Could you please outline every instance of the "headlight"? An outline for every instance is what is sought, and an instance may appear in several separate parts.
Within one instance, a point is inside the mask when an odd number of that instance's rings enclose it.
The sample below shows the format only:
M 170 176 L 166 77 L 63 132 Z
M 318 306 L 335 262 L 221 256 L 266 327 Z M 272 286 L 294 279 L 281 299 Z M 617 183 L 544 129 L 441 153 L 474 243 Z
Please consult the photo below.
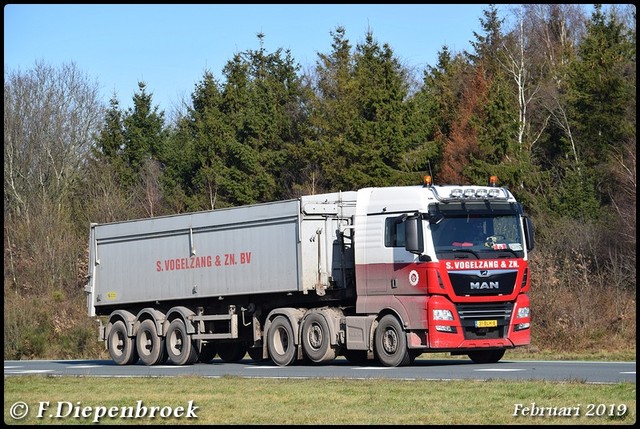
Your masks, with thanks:
M 528 318 L 530 315 L 530 311 L 529 307 L 520 307 L 517 312 L 517 318 Z
M 433 309 L 433 319 L 436 320 L 454 320 L 453 316 L 450 310 L 437 309 Z

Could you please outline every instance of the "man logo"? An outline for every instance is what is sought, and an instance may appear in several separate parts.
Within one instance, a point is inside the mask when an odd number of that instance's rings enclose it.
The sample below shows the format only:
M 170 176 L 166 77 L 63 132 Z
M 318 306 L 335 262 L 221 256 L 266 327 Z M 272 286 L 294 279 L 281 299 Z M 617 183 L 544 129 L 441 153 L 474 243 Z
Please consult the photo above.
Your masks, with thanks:
M 470 282 L 470 289 L 472 290 L 493 289 L 499 289 L 499 282 Z

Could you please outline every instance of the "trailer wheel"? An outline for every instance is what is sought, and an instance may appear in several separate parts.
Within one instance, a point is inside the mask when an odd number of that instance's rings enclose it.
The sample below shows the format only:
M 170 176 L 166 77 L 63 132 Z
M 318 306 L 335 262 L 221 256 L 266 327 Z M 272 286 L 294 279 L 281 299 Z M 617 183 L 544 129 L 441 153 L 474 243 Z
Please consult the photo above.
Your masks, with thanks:
M 242 342 L 236 341 L 237 342 L 221 343 L 217 353 L 224 362 L 237 362 L 241 360 L 245 355 L 247 351 L 246 345 Z
M 155 365 L 163 361 L 166 353 L 165 348 L 165 339 L 158 336 L 155 323 L 152 320 L 148 319 L 141 322 L 136 337 L 136 349 L 141 361 L 146 365 Z
M 170 324 L 166 334 L 166 346 L 169 359 L 176 365 L 189 365 L 195 363 L 198 359 L 198 353 L 196 347 L 186 329 L 184 322 L 179 318 L 172 321 Z
M 293 329 L 288 319 L 284 316 L 277 316 L 273 321 L 269 329 L 267 341 L 267 344 L 269 355 L 274 362 L 275 363 L 280 366 L 286 366 L 292 364 L 296 359 L 296 349 L 294 341 Z
M 128 337 L 126 327 L 123 321 L 117 320 L 112 326 L 109 332 L 107 346 L 110 357 L 119 365 L 129 365 L 137 362 L 138 357 L 134 341 L 134 338 Z
M 469 358 L 475 363 L 481 364 L 492 363 L 496 363 L 504 356 L 506 349 L 500 350 L 487 350 L 472 352 L 468 353 Z
M 396 317 L 392 315 L 385 315 L 380 321 L 375 332 L 375 353 L 379 361 L 385 366 L 391 367 L 402 366 L 409 364 L 411 359 L 407 346 L 406 335 L 400 323 Z
M 302 339 L 303 349 L 308 358 L 313 362 L 317 363 L 335 359 L 337 352 L 336 348 L 331 346 L 330 339 L 330 330 L 325 318 L 320 313 L 310 313 L 304 320 L 302 331 Z
M 215 343 L 204 343 L 201 347 L 198 359 L 199 362 L 204 363 L 208 363 L 215 358 L 217 352 L 217 348 Z

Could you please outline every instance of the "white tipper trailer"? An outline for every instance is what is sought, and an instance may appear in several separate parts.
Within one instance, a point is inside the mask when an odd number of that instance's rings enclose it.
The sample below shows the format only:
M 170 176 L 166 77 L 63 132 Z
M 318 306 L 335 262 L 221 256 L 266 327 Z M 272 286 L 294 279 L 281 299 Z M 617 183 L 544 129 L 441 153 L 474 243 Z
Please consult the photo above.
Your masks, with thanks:
M 99 320 L 99 335 L 114 362 L 124 366 L 140 361 L 148 366 L 166 362 L 181 365 L 212 361 L 217 356 L 225 362 L 240 361 L 247 353 L 252 360 L 270 359 L 282 367 L 298 360 L 320 363 L 342 356 L 355 363 L 372 359 L 385 366 L 407 365 L 425 351 L 467 355 L 475 362 L 498 362 L 507 349 L 530 344 L 530 325 L 528 252 L 533 249 L 533 228 L 519 201 L 504 187 L 433 185 L 427 175 L 423 186 L 382 187 L 306 196 L 291 200 L 112 223 L 90 225 L 88 282 L 86 286 L 88 313 Z

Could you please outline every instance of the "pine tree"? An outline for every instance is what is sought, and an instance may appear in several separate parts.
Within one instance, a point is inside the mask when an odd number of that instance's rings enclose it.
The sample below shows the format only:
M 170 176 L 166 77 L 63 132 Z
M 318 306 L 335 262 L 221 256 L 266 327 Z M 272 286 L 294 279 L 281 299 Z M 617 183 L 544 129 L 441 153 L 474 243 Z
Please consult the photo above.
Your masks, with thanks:
M 347 38 L 345 28 L 340 26 L 330 33 L 333 40 L 331 53 L 319 53 L 311 85 L 314 95 L 310 101 L 310 123 L 311 135 L 306 142 L 302 155 L 308 159 L 305 169 L 313 184 L 312 189 L 316 190 L 319 186 L 323 191 L 336 190 L 346 190 L 351 188 L 349 180 L 344 178 L 345 173 L 350 167 L 350 160 L 345 154 L 353 151 L 344 148 L 353 144 L 346 137 L 357 114 L 356 91 L 354 76 L 354 63 L 351 44 Z
M 149 158 L 157 160 L 161 154 L 166 136 L 164 128 L 164 112 L 159 111 L 157 106 L 152 106 L 152 93 L 146 93 L 146 83 L 138 82 L 139 91 L 133 95 L 133 107 L 128 108 L 123 117 L 123 134 L 124 140 L 123 157 L 135 176 L 131 179 L 136 180 L 145 161 Z
M 569 95 L 571 125 L 575 132 L 579 159 L 589 166 L 598 165 L 611 154 L 613 148 L 620 147 L 627 137 L 635 133 L 634 129 L 627 119 L 626 110 L 635 93 L 635 87 L 630 86 L 626 66 L 635 59 L 635 50 L 626 36 L 623 24 L 613 15 L 605 16 L 600 5 L 596 5 L 590 22 L 588 22 L 586 35 L 579 48 L 579 58 L 570 70 Z
M 129 183 L 132 176 L 131 170 L 123 157 L 123 153 L 125 145 L 124 128 L 122 114 L 116 94 L 114 93 L 109 103 L 109 108 L 106 110 L 104 123 L 96 140 L 96 144 L 92 152 L 92 156 L 99 162 L 106 162 L 113 170 L 116 177 L 122 184 Z

